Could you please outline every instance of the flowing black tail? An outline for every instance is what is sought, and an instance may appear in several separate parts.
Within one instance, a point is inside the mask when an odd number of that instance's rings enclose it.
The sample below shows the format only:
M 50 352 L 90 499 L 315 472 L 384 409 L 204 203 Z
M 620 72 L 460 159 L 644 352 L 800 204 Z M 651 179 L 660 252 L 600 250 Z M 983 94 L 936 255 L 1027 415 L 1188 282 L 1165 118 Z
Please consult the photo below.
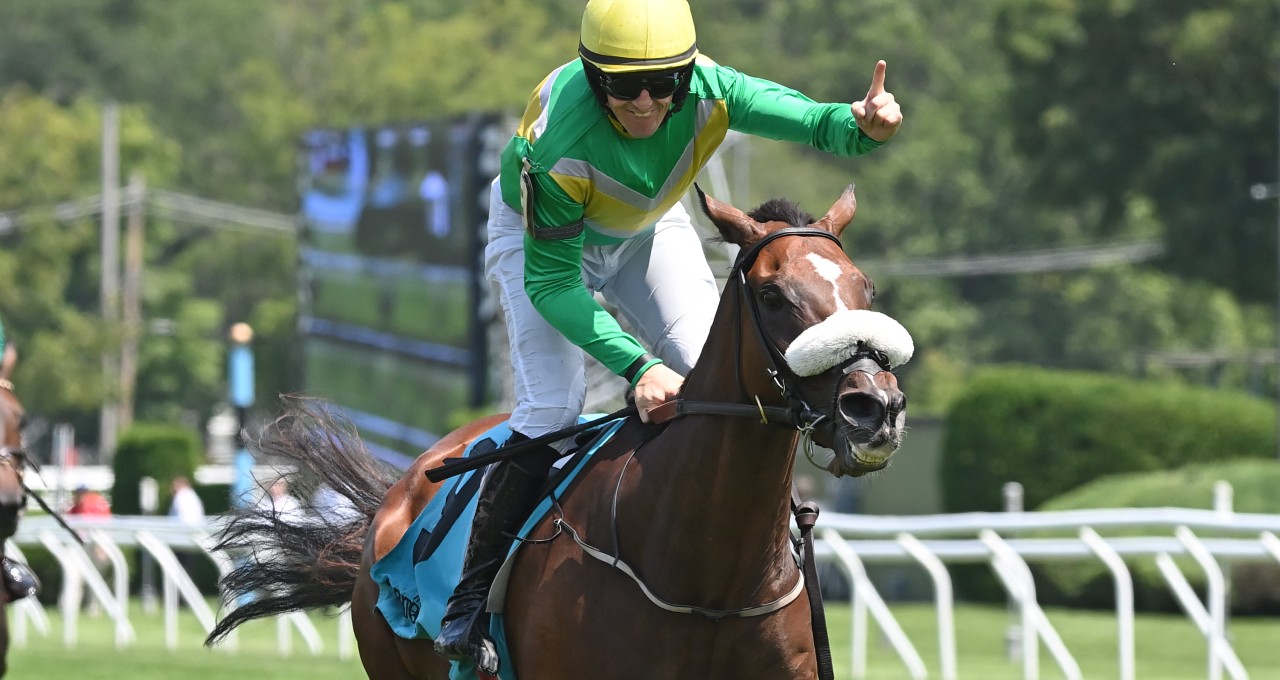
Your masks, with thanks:
M 242 623 L 252 619 L 301 610 L 339 606 L 349 601 L 359 572 L 365 536 L 386 492 L 400 475 L 371 456 L 364 447 L 350 422 L 329 412 L 320 401 L 287 397 L 285 413 L 268 425 L 254 448 L 258 455 L 292 470 L 288 475 L 290 489 L 301 499 L 316 497 L 308 491 L 326 486 L 342 499 L 336 512 L 331 505 L 321 509 L 305 501 L 303 519 L 282 518 L 270 509 L 237 508 L 219 534 L 217 549 L 228 553 L 238 565 L 221 580 L 223 608 L 230 610 L 209 634 L 205 645 L 215 644 Z

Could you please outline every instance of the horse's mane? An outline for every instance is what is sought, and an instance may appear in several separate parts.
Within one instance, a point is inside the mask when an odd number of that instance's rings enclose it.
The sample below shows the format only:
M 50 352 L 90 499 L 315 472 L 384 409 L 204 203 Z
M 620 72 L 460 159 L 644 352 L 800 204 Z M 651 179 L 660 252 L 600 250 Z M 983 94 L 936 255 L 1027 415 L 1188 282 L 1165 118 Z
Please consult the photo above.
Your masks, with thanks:
M 804 227 L 813 223 L 815 219 L 811 214 L 803 210 L 795 203 L 786 199 L 776 198 L 767 201 L 746 214 L 757 222 L 764 223 L 775 221 L 780 221 L 796 227 Z

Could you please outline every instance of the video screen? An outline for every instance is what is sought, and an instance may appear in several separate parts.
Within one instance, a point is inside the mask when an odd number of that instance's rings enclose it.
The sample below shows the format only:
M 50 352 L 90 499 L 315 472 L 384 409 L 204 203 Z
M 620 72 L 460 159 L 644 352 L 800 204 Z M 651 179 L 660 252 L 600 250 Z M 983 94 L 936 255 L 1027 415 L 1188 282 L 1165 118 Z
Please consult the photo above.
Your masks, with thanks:
M 493 116 L 473 115 L 451 120 L 309 131 L 302 139 L 299 186 L 304 229 L 300 253 L 300 329 L 303 340 L 304 389 L 308 395 L 325 399 L 350 418 L 373 453 L 401 467 L 456 425 L 459 414 L 485 404 L 487 380 L 486 319 L 481 318 L 482 297 L 486 294 L 482 263 L 489 183 L 496 174 L 499 152 L 507 137 Z

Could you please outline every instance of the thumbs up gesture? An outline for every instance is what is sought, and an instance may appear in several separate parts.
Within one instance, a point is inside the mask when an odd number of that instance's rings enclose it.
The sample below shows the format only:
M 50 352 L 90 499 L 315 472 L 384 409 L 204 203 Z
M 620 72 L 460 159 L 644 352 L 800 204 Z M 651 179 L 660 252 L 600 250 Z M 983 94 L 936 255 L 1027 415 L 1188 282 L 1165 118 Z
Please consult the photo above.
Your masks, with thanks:
M 897 132 L 903 118 L 900 108 L 892 93 L 885 91 L 884 86 L 886 63 L 883 59 L 876 64 L 871 85 L 864 100 L 851 103 L 851 110 L 858 126 L 867 136 L 879 142 L 885 142 Z

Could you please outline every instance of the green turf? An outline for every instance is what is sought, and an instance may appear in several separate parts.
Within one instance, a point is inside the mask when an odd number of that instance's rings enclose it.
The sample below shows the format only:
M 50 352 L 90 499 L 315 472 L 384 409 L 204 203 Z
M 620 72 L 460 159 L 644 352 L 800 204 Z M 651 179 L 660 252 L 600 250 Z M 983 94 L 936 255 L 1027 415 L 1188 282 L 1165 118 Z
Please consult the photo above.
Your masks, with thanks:
M 365 677 L 357 658 L 342 660 L 337 655 L 337 619 L 315 614 L 313 618 L 324 641 L 324 651 L 313 657 L 297 633 L 292 636 L 293 654 L 285 659 L 277 653 L 277 628 L 274 621 L 256 621 L 242 626 L 238 633 L 238 651 L 202 647 L 204 633 L 194 615 L 185 608 L 181 610 L 177 647 L 171 650 L 166 647 L 163 616 L 159 612 L 145 615 L 137 601 L 131 603 L 130 618 L 138 639 L 123 649 L 115 649 L 113 624 L 106 616 L 78 618 L 76 646 L 66 647 L 63 643 L 63 621 L 55 608 L 45 608 L 50 616 L 50 633 L 45 638 L 29 624 L 27 646 L 11 645 L 7 678 L 53 680 L 271 680 L 279 679 L 346 680 Z M 11 635 L 14 615 L 10 612 Z
M 1135 625 L 1136 677 L 1160 680 L 1197 680 L 1207 677 L 1207 644 L 1189 619 L 1179 615 L 1140 615 Z M 961 680 L 1021 679 L 1023 668 L 1004 659 L 1004 634 L 1012 620 L 1004 606 L 959 606 L 955 612 L 958 675 Z M 1116 617 L 1108 612 L 1048 609 L 1046 615 L 1079 665 L 1084 678 L 1119 678 Z M 1280 619 L 1236 618 L 1229 623 L 1229 637 L 1250 678 L 1280 678 Z M 891 610 L 920 654 L 932 678 L 940 677 L 935 609 L 925 604 L 892 604 Z M 895 680 L 911 678 L 909 672 L 873 621 L 868 639 L 868 677 L 874 680 Z M 829 624 L 837 678 L 851 678 L 849 607 L 830 607 Z M 1039 657 L 1040 677 L 1046 680 L 1065 677 L 1048 651 L 1042 645 Z
M 316 622 L 325 642 L 325 651 L 313 657 L 295 634 L 293 655 L 284 659 L 276 653 L 276 625 L 271 622 L 253 622 L 240 629 L 239 651 L 207 650 L 201 646 L 202 634 L 193 616 L 184 610 L 176 651 L 165 648 L 163 621 L 159 615 L 143 615 L 135 603 L 133 621 L 139 640 L 121 651 L 114 648 L 109 619 L 80 617 L 78 645 L 67 649 L 62 644 L 62 621 L 51 609 L 52 629 L 47 638 L 30 629 L 28 645 L 10 650 L 10 677 L 49 680 L 214 680 L 281 679 L 315 680 L 363 678 L 357 659 L 339 660 L 336 649 L 337 620 L 316 615 Z M 1207 676 L 1206 644 L 1186 618 L 1178 616 L 1141 616 L 1137 627 L 1137 677 L 1164 680 L 1200 679 Z M 956 611 L 959 677 L 963 680 L 1021 679 L 1021 667 L 1003 659 L 1003 635 L 1010 618 L 1003 607 L 962 606 Z M 1117 678 L 1115 618 L 1102 612 L 1048 610 L 1047 614 L 1080 664 L 1085 678 Z M 1280 678 L 1280 620 L 1233 619 L 1229 633 L 1239 656 L 1252 678 Z M 922 656 L 932 678 L 940 678 L 933 608 L 919 604 L 896 604 L 891 608 Z M 911 677 L 875 625 L 868 639 L 868 677 L 877 680 L 897 680 Z M 851 678 L 849 608 L 833 604 L 827 609 L 838 678 Z M 1063 677 L 1047 651 L 1040 652 L 1041 677 L 1048 679 Z

